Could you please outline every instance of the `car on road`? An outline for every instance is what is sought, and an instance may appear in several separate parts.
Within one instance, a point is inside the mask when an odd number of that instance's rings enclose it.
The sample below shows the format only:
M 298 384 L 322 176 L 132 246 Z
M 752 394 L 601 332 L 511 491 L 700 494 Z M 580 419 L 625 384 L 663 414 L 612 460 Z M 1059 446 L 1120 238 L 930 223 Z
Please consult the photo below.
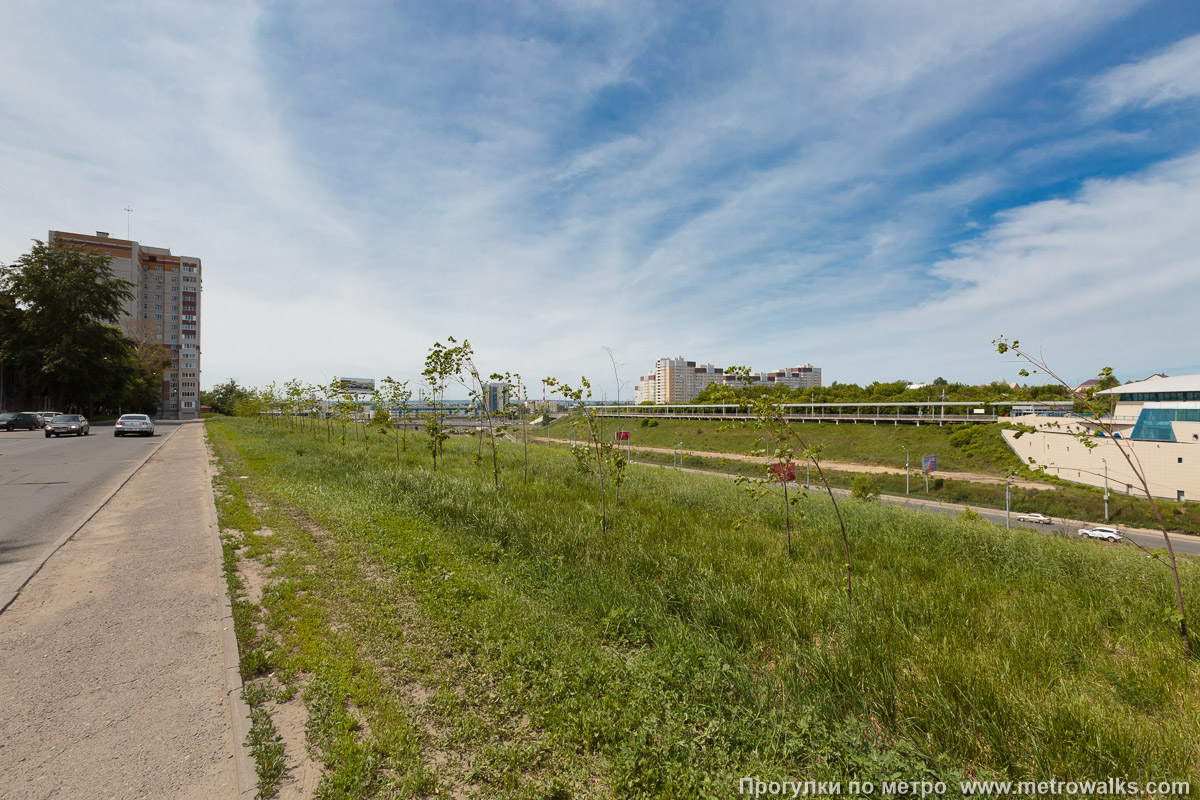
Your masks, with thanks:
M 53 421 L 55 417 L 59 415 L 59 411 L 38 411 L 37 416 L 41 417 L 43 428 L 49 425 L 49 423 Z
M 0 416 L 0 426 L 9 432 L 17 429 L 34 430 L 42 428 L 43 424 L 36 412 L 10 412 Z
M 45 428 L 45 435 L 48 439 L 52 435 L 56 437 L 66 434 L 78 435 L 90 435 L 90 426 L 88 420 L 83 415 L 75 414 L 58 414 Z
M 1077 535 L 1098 539 L 1114 543 L 1122 541 L 1123 537 L 1118 530 L 1107 526 L 1094 526 L 1089 528 L 1079 529 Z
M 124 414 L 115 422 L 114 436 L 118 437 L 128 434 L 135 434 L 149 436 L 153 436 L 155 432 L 154 422 L 147 414 Z
M 1027 513 L 1016 516 L 1017 521 L 1025 522 L 1048 525 L 1053 523 L 1052 518 L 1039 513 Z

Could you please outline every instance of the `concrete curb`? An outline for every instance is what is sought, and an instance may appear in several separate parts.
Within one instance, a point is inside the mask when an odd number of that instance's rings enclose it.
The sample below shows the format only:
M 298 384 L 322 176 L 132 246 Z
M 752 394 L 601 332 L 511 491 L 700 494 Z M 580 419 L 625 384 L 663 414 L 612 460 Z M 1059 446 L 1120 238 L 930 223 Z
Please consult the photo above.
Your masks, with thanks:
M 17 581 L 15 587 L 0 595 L 0 614 L 9 607 L 28 583 L 57 551 L 75 536 L 132 478 L 183 425 L 172 428 L 171 432 L 162 438 L 157 447 L 147 453 L 143 459 L 131 468 L 120 482 L 89 511 L 85 512 L 75 524 L 69 527 L 68 532 L 61 536 L 50 545 L 37 562 L 32 565 Z
M 215 574 L 219 591 L 221 614 L 221 651 L 226 682 L 239 798 L 253 798 L 257 792 L 258 785 L 253 756 L 247 743 L 251 725 L 249 707 L 242 695 L 243 684 L 240 675 L 240 658 L 227 582 L 222 570 L 223 558 L 219 523 L 212 490 L 213 480 L 211 453 L 205 428 L 205 466 L 210 489 L 209 498 L 205 506 L 205 524 L 211 532 L 216 555 L 215 562 Z

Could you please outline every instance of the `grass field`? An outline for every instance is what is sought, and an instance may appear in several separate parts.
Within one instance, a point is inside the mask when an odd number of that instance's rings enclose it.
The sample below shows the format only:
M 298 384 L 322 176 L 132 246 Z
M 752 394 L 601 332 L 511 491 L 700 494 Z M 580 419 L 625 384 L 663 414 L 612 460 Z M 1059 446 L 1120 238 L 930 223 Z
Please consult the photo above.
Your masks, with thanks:
M 1143 497 L 1112 493 L 1107 521 L 1102 490 L 1042 476 L 1022 468 L 995 425 L 973 425 L 968 427 L 843 425 L 803 423 L 794 426 L 807 443 L 825 445 L 822 457 L 833 462 L 904 468 L 902 444 L 913 452 L 910 488 L 913 493 L 925 494 L 925 480 L 919 473 L 921 454 L 938 454 L 939 470 L 930 481 L 929 499 L 997 510 L 1005 507 L 1004 485 L 975 483 L 955 478 L 955 471 L 969 471 L 1001 477 L 1008 471 L 1019 471 L 1023 478 L 1043 481 L 1045 488 L 1035 489 L 1017 486 L 1012 489 L 1012 508 L 1021 512 L 1037 512 L 1056 518 L 1152 529 L 1159 527 L 1149 504 Z M 620 427 L 631 431 L 631 446 L 674 448 L 674 443 L 683 440 L 687 467 L 761 477 L 764 468 L 738 461 L 691 455 L 695 451 L 745 455 L 762 446 L 761 433 L 746 425 L 658 420 L 659 426 L 643 428 L 637 420 L 623 420 Z M 1157 504 L 1170 531 L 1200 535 L 1200 517 L 1193 504 L 1158 499 Z M 904 474 L 871 473 L 871 479 L 883 494 L 904 494 Z M 582 436 L 581 428 L 564 416 L 550 426 L 551 442 Z M 831 472 L 833 486 L 848 487 L 856 473 L 847 470 Z M 673 464 L 672 456 L 646 452 L 637 455 L 642 462 Z M 545 429 L 530 429 L 536 441 L 544 441 Z M 605 420 L 606 430 L 616 431 L 617 420 Z
M 389 446 L 329 445 L 300 428 L 216 418 L 206 423 L 221 464 L 219 508 L 230 562 L 253 562 L 268 578 L 258 603 L 239 596 L 243 668 L 269 698 L 302 697 L 308 707 L 308 741 L 326 768 L 321 797 L 404 797 L 453 792 L 473 797 L 732 797 L 740 778 L 862 780 L 1007 776 L 1039 779 L 1120 776 L 1133 780 L 1196 777 L 1200 760 L 1200 672 L 1181 657 L 1178 635 L 1163 615 L 1172 598 L 1167 570 L 1131 552 L 868 503 L 843 504 L 851 541 L 855 595 L 846 600 L 840 536 L 829 505 L 818 496 L 802 497 L 793 562 L 785 556 L 779 503 L 752 499 L 727 480 L 634 467 L 622 492 L 614 526 L 599 530 L 597 489 L 565 453 L 535 448 L 524 485 L 517 447 L 502 449 L 502 491 L 492 491 L 488 465 L 475 462 L 475 442 L 455 437 L 435 474 L 417 436 L 399 461 Z M 1200 591 L 1200 570 L 1190 562 L 1182 568 L 1189 601 Z
M 963 426 L 864 424 L 796 423 L 791 426 L 809 445 L 824 444 L 824 459 L 903 469 L 905 464 L 904 446 L 908 447 L 914 469 L 919 470 L 921 455 L 936 454 L 942 471 L 979 472 L 997 475 L 1023 467 L 1020 460 L 1004 442 L 997 424 Z M 731 422 L 644 418 L 647 423 L 656 422 L 656 426 L 642 425 L 641 419 L 602 419 L 605 431 L 615 431 L 618 427 L 631 432 L 631 446 L 672 448 L 682 439 L 685 450 L 746 454 L 763 446 L 762 433 L 749 425 Z M 550 427 L 551 436 L 570 437 L 576 418 L 568 416 L 555 420 Z

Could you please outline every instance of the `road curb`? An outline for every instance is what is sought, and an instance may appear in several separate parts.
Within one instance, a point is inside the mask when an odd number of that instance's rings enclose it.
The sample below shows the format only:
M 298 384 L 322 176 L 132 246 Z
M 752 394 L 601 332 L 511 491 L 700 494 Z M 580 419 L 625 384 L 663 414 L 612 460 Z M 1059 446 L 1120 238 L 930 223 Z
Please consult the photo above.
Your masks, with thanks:
M 242 695 L 243 684 L 240 675 L 240 658 L 227 582 L 222 568 L 223 558 L 219 524 L 213 491 L 213 472 L 206 427 L 204 431 L 205 451 L 205 466 L 209 487 L 208 501 L 205 505 L 205 522 L 212 534 L 212 540 L 215 550 L 215 572 L 219 593 L 221 613 L 221 651 L 226 682 L 239 798 L 253 798 L 257 792 L 258 784 L 252 753 L 247 743 L 251 727 L 250 710 Z
M 31 579 L 36 575 L 55 553 L 76 535 L 92 518 L 96 516 L 132 478 L 183 425 L 171 429 L 171 433 L 164 437 L 162 441 L 128 472 L 120 482 L 89 511 L 84 513 L 76 524 L 69 527 L 68 532 L 54 541 L 37 562 L 32 565 L 18 580 L 14 588 L 0 595 L 0 613 L 4 612 L 15 600 Z

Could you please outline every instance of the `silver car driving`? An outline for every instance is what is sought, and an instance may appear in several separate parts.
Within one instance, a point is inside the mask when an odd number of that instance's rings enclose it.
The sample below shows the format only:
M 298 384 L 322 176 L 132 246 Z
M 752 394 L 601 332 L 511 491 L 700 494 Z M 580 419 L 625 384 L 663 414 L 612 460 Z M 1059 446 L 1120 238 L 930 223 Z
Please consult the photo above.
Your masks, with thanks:
M 124 414 L 115 422 L 114 436 L 118 437 L 128 434 L 135 434 L 149 436 L 153 436 L 155 432 L 154 422 L 147 414 Z

